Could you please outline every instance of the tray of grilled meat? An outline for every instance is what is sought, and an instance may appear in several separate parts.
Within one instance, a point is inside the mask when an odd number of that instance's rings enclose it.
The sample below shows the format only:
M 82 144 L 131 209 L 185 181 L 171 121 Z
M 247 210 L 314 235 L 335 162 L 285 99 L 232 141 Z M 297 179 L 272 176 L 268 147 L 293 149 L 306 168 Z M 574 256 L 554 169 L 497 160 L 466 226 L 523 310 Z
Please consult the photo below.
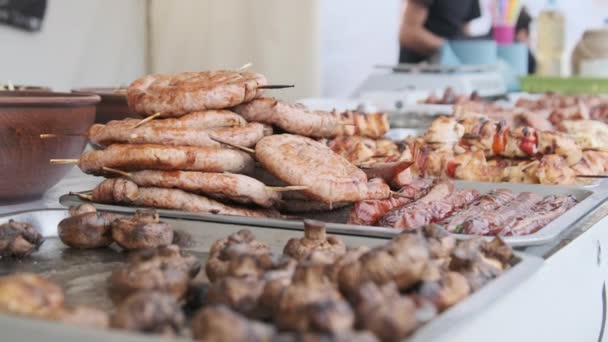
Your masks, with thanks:
M 0 222 L 0 326 L 7 335 L 23 341 L 36 340 L 42 335 L 65 340 L 116 340 L 137 341 L 156 336 L 218 340 L 294 341 L 299 340 L 356 341 L 431 340 L 468 320 L 532 275 L 542 264 L 542 259 L 515 252 L 501 240 L 485 241 L 481 239 L 458 241 L 436 225 L 388 239 L 337 234 L 328 235 L 322 222 L 308 220 L 304 231 L 253 226 L 246 229 L 242 226 L 165 217 L 161 219 L 154 210 L 143 210 L 131 215 L 100 211 L 89 203 L 69 209 L 46 209 L 25 211 L 2 216 Z
M 158 209 L 160 216 L 214 222 L 293 229 L 303 229 L 302 219 L 309 218 L 326 221 L 329 232 L 364 236 L 393 237 L 404 231 L 419 229 L 431 223 L 439 224 L 460 240 L 479 235 L 488 240 L 499 235 L 511 246 L 529 246 L 547 243 L 555 239 L 607 200 L 608 190 L 606 185 L 589 188 L 524 184 L 477 182 L 465 181 L 447 181 L 428 179 L 419 179 L 401 188 L 388 199 L 363 201 L 331 210 L 319 207 L 317 211 L 277 217 L 254 217 Z M 136 211 L 138 207 L 95 203 L 100 209 L 128 213 Z M 61 196 L 60 201 L 65 207 L 90 202 L 74 194 Z M 315 202 L 301 201 L 300 206 L 310 205 L 315 206 Z

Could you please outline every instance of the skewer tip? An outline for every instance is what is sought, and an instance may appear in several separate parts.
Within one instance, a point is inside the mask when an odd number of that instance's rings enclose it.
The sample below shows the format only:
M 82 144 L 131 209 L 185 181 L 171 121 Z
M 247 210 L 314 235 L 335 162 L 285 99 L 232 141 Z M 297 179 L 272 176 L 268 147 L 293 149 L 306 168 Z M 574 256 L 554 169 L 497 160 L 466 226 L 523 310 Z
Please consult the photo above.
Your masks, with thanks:
M 161 116 L 161 113 L 156 113 L 152 115 L 144 119 L 143 119 L 133 126 L 133 128 L 136 128 L 146 123 L 155 119 L 160 116 Z
M 264 86 L 259 86 L 256 88 L 261 89 L 278 89 L 293 88 L 296 86 L 294 85 L 262 85 Z
M 79 159 L 50 159 L 50 163 L 53 164 L 61 165 L 64 164 L 77 164 L 79 163 Z
M 102 170 L 119 175 L 120 175 L 127 178 L 132 178 L 132 174 L 128 172 L 104 166 L 103 168 L 102 166 Z
M 266 189 L 270 191 L 280 192 L 295 191 L 300 191 L 309 189 L 309 187 L 307 186 L 293 186 L 275 187 L 267 186 Z
M 250 148 L 238 145 L 231 143 L 210 135 L 209 137 L 210 139 L 219 143 L 222 144 L 238 149 L 251 154 L 255 154 L 255 150 Z

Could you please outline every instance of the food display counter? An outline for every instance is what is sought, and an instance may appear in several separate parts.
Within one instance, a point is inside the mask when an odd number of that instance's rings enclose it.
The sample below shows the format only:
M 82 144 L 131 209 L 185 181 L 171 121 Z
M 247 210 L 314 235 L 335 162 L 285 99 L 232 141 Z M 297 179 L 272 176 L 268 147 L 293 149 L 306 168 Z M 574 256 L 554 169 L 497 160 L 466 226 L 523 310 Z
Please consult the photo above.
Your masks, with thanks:
M 536 107 L 584 102 L 593 107 L 594 120 L 604 120 L 603 97 L 522 99 L 525 108 L 505 108 L 474 96 L 456 96 L 450 92 L 425 102 L 447 102 L 455 108 L 453 116 L 434 118 L 423 135 L 390 140 L 390 116 L 384 113 L 323 111 L 263 95 L 290 86 L 269 84 L 262 74 L 240 70 L 148 75 L 134 81 L 123 93 L 131 109 L 144 117 L 93 124 L 92 109 L 98 96 L 83 104 L 90 128 L 68 131 L 45 127 L 11 133 L 17 145 L 32 141 L 49 150 L 35 162 L 68 175 L 38 199 L 3 206 L 0 211 L 0 310 L 23 318 L 0 316 L 0 326 L 15 327 L 25 320 L 51 334 L 62 323 L 60 334 L 83 339 L 90 335 L 103 340 L 107 334 L 128 333 L 135 340 L 146 334 L 203 340 L 312 341 L 422 341 L 485 340 L 603 338 L 606 315 L 605 263 L 608 186 L 608 153 L 598 131 L 562 128 L 565 116 L 579 125 L 581 116 L 561 107 L 542 120 L 530 114 Z M 81 150 L 85 136 L 90 144 L 80 155 L 63 155 L 55 146 L 75 138 Z M 28 99 L 17 96 L 4 102 L 18 111 Z M 23 339 L 34 330 L 19 332 Z M 6 195 L 20 185 L 11 184 Z M 46 100 L 35 94 L 38 105 Z

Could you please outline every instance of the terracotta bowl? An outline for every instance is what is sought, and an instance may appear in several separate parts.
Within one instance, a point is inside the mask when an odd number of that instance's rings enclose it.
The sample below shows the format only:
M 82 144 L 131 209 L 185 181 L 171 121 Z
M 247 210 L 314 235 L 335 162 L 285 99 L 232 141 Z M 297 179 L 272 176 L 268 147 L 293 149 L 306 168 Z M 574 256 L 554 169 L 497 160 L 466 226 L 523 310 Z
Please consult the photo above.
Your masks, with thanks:
M 94 88 L 80 88 L 71 90 L 73 93 L 82 94 L 95 94 L 101 96 L 101 102 L 97 105 L 97 109 L 95 123 L 106 123 L 112 120 L 121 120 L 127 118 L 141 118 L 141 116 L 131 112 L 127 103 L 126 94 L 117 92 L 115 88 L 105 87 L 96 87 Z
M 23 200 L 38 197 L 55 184 L 74 166 L 70 165 L 51 165 L 49 159 L 78 158 L 86 145 L 88 139 L 84 136 L 63 136 L 41 140 L 40 134 L 45 133 L 63 134 L 85 133 L 95 120 L 95 106 L 100 100 L 99 96 L 49 92 L 3 91 L 0 95 L 0 202 Z

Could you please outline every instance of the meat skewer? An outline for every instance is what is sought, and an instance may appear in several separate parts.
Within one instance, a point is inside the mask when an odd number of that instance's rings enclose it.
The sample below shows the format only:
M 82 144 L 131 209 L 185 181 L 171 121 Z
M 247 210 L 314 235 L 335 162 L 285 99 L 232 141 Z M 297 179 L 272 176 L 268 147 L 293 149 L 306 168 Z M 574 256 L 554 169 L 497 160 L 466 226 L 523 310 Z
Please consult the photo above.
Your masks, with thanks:
M 79 159 L 53 159 L 50 163 L 61 164 L 78 164 L 81 170 L 86 173 L 98 175 L 104 175 L 103 166 L 128 171 L 133 171 L 151 169 L 169 171 L 191 171 L 216 172 L 249 173 L 253 171 L 255 164 L 253 159 L 247 154 L 236 150 L 216 147 L 187 147 L 183 146 L 177 147 L 147 144 L 137 145 L 110 145 L 106 150 L 90 151 L 83 153 Z
M 279 192 L 286 191 L 302 190 L 306 187 L 293 186 L 289 187 L 269 187 L 255 179 L 244 175 L 225 173 L 210 173 L 183 171 L 156 171 L 150 170 L 131 172 L 126 172 L 106 167 L 104 170 L 118 174 L 125 177 L 136 184 L 141 187 L 176 188 L 190 192 L 202 194 L 217 199 L 225 199 L 244 204 L 256 204 L 262 207 L 270 208 L 282 200 Z
M 479 194 L 476 190 L 462 190 L 454 192 L 447 197 L 431 202 L 417 202 L 392 210 L 383 217 L 379 223 L 382 226 L 388 226 L 396 228 L 410 230 L 423 227 L 431 223 L 440 221 L 446 218 L 454 211 L 464 207 L 478 198 Z
M 438 224 L 442 225 L 447 230 L 451 232 L 460 233 L 462 230 L 462 223 L 478 215 L 483 212 L 491 211 L 506 204 L 514 199 L 515 195 L 510 190 L 502 189 L 498 189 L 482 196 L 465 209 L 457 212 Z
M 190 193 L 177 189 L 168 189 L 152 187 L 139 187 L 132 181 L 120 178 L 106 179 L 94 189 L 90 197 L 92 201 L 99 203 L 120 204 L 195 212 L 207 212 L 216 214 L 253 217 L 279 217 L 276 211 L 268 209 L 251 209 L 227 205 L 208 198 L 203 196 Z
M 291 104 L 269 98 L 260 98 L 234 108 L 235 112 L 239 113 L 249 121 L 260 122 L 277 126 L 289 133 L 318 138 L 331 138 L 344 135 L 361 135 L 376 138 L 382 137 L 389 129 L 388 120 L 385 114 L 366 114 L 349 112 L 341 114 L 333 112 L 317 111 L 312 111 L 300 104 Z
M 494 211 L 484 213 L 466 220 L 462 225 L 462 232 L 475 235 L 497 235 L 501 232 L 505 225 L 517 217 L 530 216 L 534 216 L 533 207 L 543 199 L 538 194 L 527 192 L 522 192 L 512 201 Z
M 432 185 L 432 180 L 428 179 L 420 178 L 399 190 L 397 194 L 386 199 L 382 200 L 369 200 L 357 202 L 354 206 L 349 216 L 348 223 L 350 224 L 365 225 L 375 225 L 379 219 L 392 209 L 417 200 L 428 192 Z
M 231 144 L 249 147 L 254 146 L 260 139 L 266 135 L 267 129 L 264 125 L 257 123 L 250 123 L 244 126 L 238 127 L 219 128 L 210 130 L 201 130 L 185 128 L 158 128 L 143 126 L 135 128 L 122 129 L 114 127 L 103 127 L 103 125 L 93 125 L 89 131 L 89 138 L 92 143 L 104 147 L 114 144 L 154 144 L 174 146 L 193 146 L 198 147 L 221 146 L 217 141 L 224 141 Z
M 538 203 L 532 208 L 533 215 L 521 215 L 505 225 L 505 228 L 501 230 L 500 235 L 505 236 L 520 236 L 534 233 L 561 215 L 574 206 L 577 202 L 575 198 L 570 195 L 568 196 L 548 196 Z
M 242 103 L 250 101 L 262 95 L 262 87 L 267 85 L 267 80 L 263 75 L 251 72 L 223 71 L 206 71 L 204 72 L 186 72 L 171 75 L 167 74 L 147 75 L 131 83 L 127 90 L 127 98 L 129 106 L 133 112 L 149 115 L 160 112 L 162 117 L 178 117 L 191 112 L 212 109 L 222 109 L 236 106 Z
M 355 202 L 368 199 L 384 199 L 390 196 L 390 188 L 382 180 L 373 180 L 368 183 L 367 177 L 364 172 L 356 167 L 324 145 L 309 138 L 287 134 L 268 136 L 260 140 L 256 146 L 255 156 L 259 163 L 269 172 L 287 184 L 307 186 L 309 188 L 303 192 L 309 197 L 330 204 L 340 202 Z

